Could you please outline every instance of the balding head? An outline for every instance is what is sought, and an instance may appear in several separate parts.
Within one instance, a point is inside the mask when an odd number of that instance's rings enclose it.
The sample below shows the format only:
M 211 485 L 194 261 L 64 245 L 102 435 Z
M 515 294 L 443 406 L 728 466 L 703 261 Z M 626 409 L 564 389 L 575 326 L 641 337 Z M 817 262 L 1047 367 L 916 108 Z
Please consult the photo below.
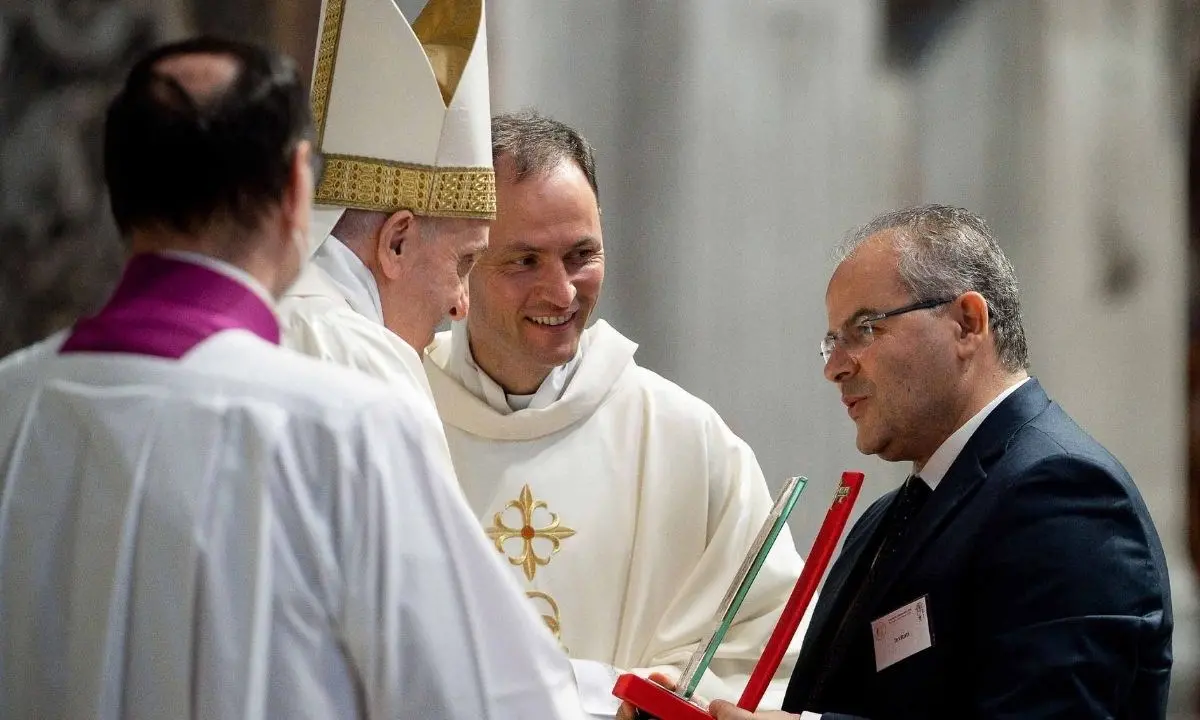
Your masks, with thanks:
M 251 235 L 266 216 L 282 202 L 292 174 L 292 161 L 301 142 L 313 134 L 307 98 L 293 63 L 285 56 L 246 44 L 201 38 L 158 48 L 136 64 L 108 111 L 105 130 L 105 170 L 114 217 L 126 235 L 139 228 L 191 234 L 216 225 L 230 225 L 231 237 Z
M 198 52 L 168 56 L 160 59 L 152 68 L 153 73 L 166 79 L 189 96 L 192 102 L 198 105 L 206 105 L 211 103 L 229 90 L 241 69 L 238 61 L 234 56 L 225 53 Z M 170 102 L 170 97 L 159 96 L 165 102 Z

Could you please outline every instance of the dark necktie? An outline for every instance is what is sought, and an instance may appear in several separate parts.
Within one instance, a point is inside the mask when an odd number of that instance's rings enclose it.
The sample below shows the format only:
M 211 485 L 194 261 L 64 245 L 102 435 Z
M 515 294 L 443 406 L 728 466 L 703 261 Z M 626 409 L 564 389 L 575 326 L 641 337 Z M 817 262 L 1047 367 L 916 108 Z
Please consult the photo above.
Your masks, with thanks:
M 880 566 L 895 550 L 912 525 L 914 519 L 933 492 L 920 476 L 910 475 L 897 494 L 883 520 L 884 526 L 872 552 L 870 547 L 862 561 L 867 563 L 852 574 L 849 584 L 854 590 L 838 621 L 838 626 L 831 639 L 823 667 L 817 675 L 809 697 L 816 701 L 820 696 L 829 672 L 834 668 L 846 649 L 851 633 L 845 632 L 847 620 L 856 614 Z
M 912 474 L 905 482 L 894 501 L 894 506 L 890 514 L 887 531 L 882 540 L 873 565 L 890 556 L 911 526 L 913 520 L 931 495 L 933 490 L 918 476 Z

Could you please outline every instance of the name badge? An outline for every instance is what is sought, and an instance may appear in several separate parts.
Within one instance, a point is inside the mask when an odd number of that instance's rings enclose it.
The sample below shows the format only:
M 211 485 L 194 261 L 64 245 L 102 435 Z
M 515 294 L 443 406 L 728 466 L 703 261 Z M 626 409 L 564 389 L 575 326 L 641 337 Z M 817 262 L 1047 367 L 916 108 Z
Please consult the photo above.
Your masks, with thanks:
M 932 646 L 927 606 L 927 595 L 922 597 L 872 622 L 876 670 L 880 671 L 896 663 Z

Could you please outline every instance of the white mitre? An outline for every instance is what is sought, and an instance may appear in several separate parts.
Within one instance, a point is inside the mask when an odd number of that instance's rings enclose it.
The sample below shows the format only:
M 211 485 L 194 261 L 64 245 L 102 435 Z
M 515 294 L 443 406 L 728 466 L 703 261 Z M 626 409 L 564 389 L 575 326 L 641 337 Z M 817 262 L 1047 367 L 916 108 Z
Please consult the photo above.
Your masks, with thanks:
M 325 170 L 315 195 L 311 245 L 314 250 L 323 241 L 347 207 L 392 213 L 404 209 L 425 216 L 495 219 L 496 202 L 490 131 L 490 114 L 484 0 L 431 0 L 411 25 L 393 0 L 323 0 L 311 93 L 318 148 L 324 156 Z

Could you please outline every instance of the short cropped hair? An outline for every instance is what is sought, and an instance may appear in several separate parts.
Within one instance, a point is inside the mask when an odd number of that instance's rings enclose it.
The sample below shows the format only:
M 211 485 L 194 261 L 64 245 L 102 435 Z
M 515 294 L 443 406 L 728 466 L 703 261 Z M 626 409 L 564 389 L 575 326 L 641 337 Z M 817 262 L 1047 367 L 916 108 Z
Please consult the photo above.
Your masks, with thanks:
M 517 112 L 498 115 L 492 118 L 492 146 L 493 160 L 497 161 L 504 155 L 510 156 L 515 163 L 516 181 L 520 182 L 526 178 L 543 174 L 551 170 L 564 160 L 574 162 L 584 174 L 598 201 L 599 196 L 593 147 L 583 136 L 566 124 L 543 115 L 531 108 Z

